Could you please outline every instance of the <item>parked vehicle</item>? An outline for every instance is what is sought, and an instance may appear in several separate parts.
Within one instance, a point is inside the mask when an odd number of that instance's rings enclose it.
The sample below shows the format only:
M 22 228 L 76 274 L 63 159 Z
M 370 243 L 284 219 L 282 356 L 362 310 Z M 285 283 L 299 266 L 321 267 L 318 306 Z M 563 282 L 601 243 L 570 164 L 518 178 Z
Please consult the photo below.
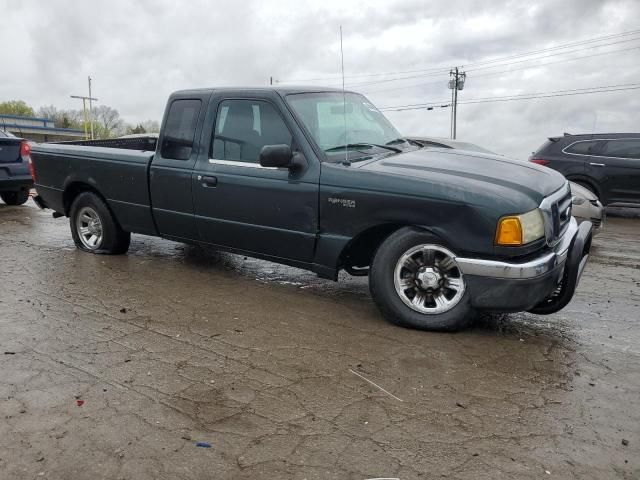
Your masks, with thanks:
M 574 182 L 569 182 L 572 195 L 572 214 L 576 219 L 579 224 L 587 220 L 591 222 L 593 226 L 593 235 L 598 234 L 603 228 L 606 216 L 604 207 L 593 192 Z M 472 143 L 435 137 L 407 137 L 408 140 L 417 143 L 424 147 L 441 148 L 451 148 L 473 152 L 487 153 L 493 155 L 497 154 L 485 148 Z
M 578 224 L 571 216 L 571 193 L 565 177 L 549 169 L 496 156 L 475 154 L 471 163 L 468 152 L 421 148 L 407 141 L 364 96 L 341 90 L 281 87 L 246 89 L 206 89 L 175 92 L 169 99 L 155 153 L 89 146 L 41 145 L 33 148 L 38 204 L 70 219 L 71 233 L 78 248 L 93 253 L 126 253 L 133 232 L 185 242 L 209 244 L 221 249 L 308 269 L 335 281 L 341 268 L 354 275 L 368 275 L 373 299 L 387 319 L 398 324 L 432 330 L 457 330 L 469 324 L 475 310 L 528 311 L 545 314 L 560 310 L 571 300 L 587 259 L 591 241 L 591 223 Z
M 565 135 L 561 137 L 552 137 L 530 156 L 530 161 L 556 170 L 562 173 L 569 179 L 583 186 L 593 192 L 605 206 L 613 204 L 624 205 L 640 205 L 640 133 L 614 133 L 608 134 Z
M 29 166 L 31 149 L 29 142 L 10 133 L 0 129 L 0 198 L 8 205 L 22 205 L 29 199 L 29 192 L 33 185 L 33 180 L 31 175 Z
M 593 236 L 597 235 L 604 227 L 606 216 L 605 208 L 594 193 L 586 188 L 574 182 L 570 182 L 570 186 L 572 195 L 572 214 L 577 220 L 579 224 L 585 221 L 591 221 L 593 228 Z

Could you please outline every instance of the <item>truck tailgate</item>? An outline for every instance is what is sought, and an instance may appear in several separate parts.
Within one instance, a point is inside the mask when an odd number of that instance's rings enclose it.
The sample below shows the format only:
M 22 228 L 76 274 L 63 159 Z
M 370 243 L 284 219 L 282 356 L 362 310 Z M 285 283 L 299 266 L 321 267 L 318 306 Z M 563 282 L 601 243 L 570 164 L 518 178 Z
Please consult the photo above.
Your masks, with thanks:
M 74 185 L 85 184 L 95 188 L 105 199 L 123 228 L 127 231 L 150 234 L 156 233 L 151 213 L 148 183 L 149 166 L 155 152 L 147 151 L 136 151 L 99 147 L 62 145 L 58 144 L 40 144 L 32 148 L 32 158 L 37 176 L 36 189 L 50 207 L 58 211 L 63 211 L 63 192 Z

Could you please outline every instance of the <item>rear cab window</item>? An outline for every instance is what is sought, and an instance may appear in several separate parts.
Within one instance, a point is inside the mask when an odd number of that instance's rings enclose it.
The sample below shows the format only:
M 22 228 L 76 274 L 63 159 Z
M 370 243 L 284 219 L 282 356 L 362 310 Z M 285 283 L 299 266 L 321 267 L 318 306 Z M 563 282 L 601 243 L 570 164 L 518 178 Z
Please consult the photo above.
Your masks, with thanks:
M 198 99 L 177 99 L 172 102 L 167 117 L 161 148 L 161 155 L 163 158 L 179 160 L 188 160 L 191 156 L 193 149 L 196 128 L 202 105 L 202 101 Z

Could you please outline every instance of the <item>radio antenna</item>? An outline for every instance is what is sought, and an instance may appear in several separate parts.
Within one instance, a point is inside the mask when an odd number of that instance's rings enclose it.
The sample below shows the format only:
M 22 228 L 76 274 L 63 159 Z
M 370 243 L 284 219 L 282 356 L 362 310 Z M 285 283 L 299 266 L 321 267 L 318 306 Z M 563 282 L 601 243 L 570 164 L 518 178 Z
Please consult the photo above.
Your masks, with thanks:
M 343 112 L 344 126 L 345 148 L 345 164 L 349 164 L 348 155 L 348 146 L 347 129 L 346 106 L 345 82 L 344 69 L 344 64 L 343 41 L 342 27 L 340 24 L 340 39 L 341 61 L 342 84 L 343 102 Z

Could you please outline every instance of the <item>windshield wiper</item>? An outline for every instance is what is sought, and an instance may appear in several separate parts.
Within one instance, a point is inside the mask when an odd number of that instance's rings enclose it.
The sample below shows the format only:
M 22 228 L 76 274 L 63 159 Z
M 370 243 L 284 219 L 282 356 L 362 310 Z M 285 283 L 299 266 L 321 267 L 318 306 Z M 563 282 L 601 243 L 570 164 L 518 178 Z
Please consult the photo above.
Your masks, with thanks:
M 383 145 L 368 143 L 352 143 L 344 145 L 333 147 L 325 150 L 325 152 L 333 152 L 350 148 L 369 147 L 369 148 L 376 147 L 392 151 L 396 153 L 402 153 L 401 149 L 387 145 Z
M 402 143 L 410 143 L 407 139 L 403 138 L 397 138 L 386 143 L 385 145 L 390 145 Z

